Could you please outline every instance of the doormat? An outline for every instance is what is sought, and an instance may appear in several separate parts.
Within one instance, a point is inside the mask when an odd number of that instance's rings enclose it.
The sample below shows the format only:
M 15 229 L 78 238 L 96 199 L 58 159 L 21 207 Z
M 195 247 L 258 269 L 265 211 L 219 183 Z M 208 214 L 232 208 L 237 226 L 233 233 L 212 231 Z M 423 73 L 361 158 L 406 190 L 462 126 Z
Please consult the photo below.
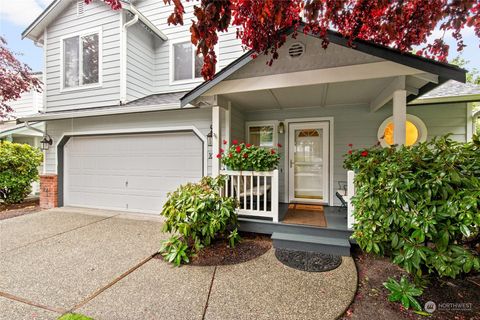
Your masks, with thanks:
M 287 212 L 282 222 L 289 224 L 296 224 L 309 225 L 319 227 L 327 227 L 327 222 L 324 214 L 324 210 L 323 206 L 319 205 L 299 204 L 290 204 Z
M 341 265 L 342 261 L 341 256 L 334 255 L 321 253 L 317 252 L 309 252 L 285 249 L 275 249 L 275 255 L 278 260 L 285 265 L 290 267 L 296 269 L 309 272 L 323 272 L 332 270 L 336 268 Z

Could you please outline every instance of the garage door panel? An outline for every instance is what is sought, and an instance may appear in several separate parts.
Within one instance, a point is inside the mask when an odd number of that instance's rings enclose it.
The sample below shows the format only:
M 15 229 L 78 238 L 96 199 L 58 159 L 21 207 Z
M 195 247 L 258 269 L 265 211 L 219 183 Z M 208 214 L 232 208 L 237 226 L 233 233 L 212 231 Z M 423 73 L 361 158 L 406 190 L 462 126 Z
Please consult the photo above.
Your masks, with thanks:
M 119 209 L 159 214 L 168 193 L 174 190 L 181 184 L 197 181 L 201 178 L 203 170 L 203 146 L 201 140 L 192 133 L 147 134 L 87 137 L 72 137 L 65 147 L 65 204 L 92 207 Z

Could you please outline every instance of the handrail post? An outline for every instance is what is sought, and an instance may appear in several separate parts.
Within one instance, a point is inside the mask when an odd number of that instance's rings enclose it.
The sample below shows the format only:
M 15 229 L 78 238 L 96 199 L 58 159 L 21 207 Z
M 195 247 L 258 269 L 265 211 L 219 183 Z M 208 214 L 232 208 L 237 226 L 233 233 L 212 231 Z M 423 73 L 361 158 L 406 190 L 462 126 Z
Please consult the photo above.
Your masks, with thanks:
M 348 229 L 352 229 L 355 221 L 353 214 L 354 210 L 351 199 L 355 194 L 355 190 L 354 179 L 355 175 L 354 171 L 350 170 L 347 173 L 347 202 L 348 200 L 347 209 L 347 225 Z
M 279 222 L 279 182 L 278 169 L 273 170 L 272 180 L 272 184 L 271 203 L 271 207 L 273 218 L 273 222 Z

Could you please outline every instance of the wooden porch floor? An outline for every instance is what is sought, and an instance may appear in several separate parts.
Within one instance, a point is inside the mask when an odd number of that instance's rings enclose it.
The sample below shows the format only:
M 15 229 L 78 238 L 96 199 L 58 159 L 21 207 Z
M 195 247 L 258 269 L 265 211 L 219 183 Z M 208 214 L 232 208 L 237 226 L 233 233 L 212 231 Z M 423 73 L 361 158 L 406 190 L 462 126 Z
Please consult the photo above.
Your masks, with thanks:
M 312 227 L 334 229 L 347 230 L 347 209 L 343 207 L 333 206 L 323 206 L 323 214 L 325 218 L 326 222 L 326 226 L 324 227 L 319 226 L 314 223 L 310 225 L 306 219 L 302 219 L 303 223 L 297 225 L 311 226 Z M 287 213 L 289 209 L 290 204 L 286 203 L 279 203 L 279 223 L 284 224 L 288 223 L 283 222 Z M 312 221 L 313 219 L 317 220 L 317 218 L 312 217 Z M 294 224 L 289 222 L 288 224 Z

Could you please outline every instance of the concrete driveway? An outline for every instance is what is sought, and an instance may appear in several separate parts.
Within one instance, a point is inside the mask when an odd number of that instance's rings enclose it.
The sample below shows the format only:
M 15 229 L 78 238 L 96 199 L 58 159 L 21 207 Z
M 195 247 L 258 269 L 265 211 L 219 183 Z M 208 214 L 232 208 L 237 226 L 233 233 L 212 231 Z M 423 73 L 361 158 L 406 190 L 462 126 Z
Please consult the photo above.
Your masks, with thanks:
M 76 208 L 61 208 L 0 221 L 0 319 L 55 319 L 63 313 L 70 311 L 81 313 L 97 319 L 306 319 L 334 319 L 343 313 L 353 298 L 357 284 L 357 274 L 352 258 L 344 258 L 341 266 L 333 271 L 321 273 L 311 273 L 295 270 L 285 266 L 276 260 L 273 250 L 258 258 L 238 265 L 213 267 L 197 267 L 187 266 L 175 268 L 160 260 L 151 258 L 158 251 L 160 239 L 167 237 L 161 233 L 161 221 L 155 218 L 118 212 Z

